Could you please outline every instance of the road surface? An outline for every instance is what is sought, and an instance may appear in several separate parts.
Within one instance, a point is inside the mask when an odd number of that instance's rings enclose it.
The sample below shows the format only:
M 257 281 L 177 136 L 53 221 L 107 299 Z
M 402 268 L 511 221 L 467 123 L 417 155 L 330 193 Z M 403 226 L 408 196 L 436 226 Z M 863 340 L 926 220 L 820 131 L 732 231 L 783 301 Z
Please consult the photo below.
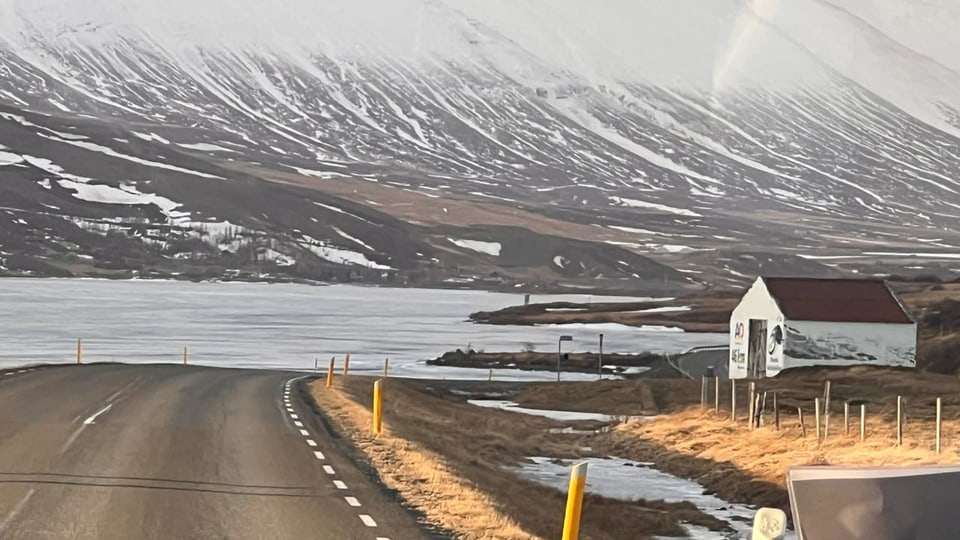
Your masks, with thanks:
M 399 540 L 429 538 L 409 512 L 360 472 L 301 400 L 296 382 L 286 385 L 299 375 L 275 371 L 235 370 L 187 366 L 102 364 L 81 366 L 45 367 L 0 373 L 0 538 L 33 539 L 238 539 Z

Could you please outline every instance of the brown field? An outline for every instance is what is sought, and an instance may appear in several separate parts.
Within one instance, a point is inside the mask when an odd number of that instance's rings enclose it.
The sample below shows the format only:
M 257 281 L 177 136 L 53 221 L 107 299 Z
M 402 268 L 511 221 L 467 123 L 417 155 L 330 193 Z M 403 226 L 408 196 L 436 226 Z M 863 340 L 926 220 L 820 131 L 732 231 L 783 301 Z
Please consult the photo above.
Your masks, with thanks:
M 336 390 L 328 390 L 316 382 L 311 390 L 322 411 L 341 433 L 359 447 L 389 488 L 398 490 L 405 500 L 424 514 L 427 520 L 466 539 L 499 539 L 558 538 L 561 533 L 565 494 L 521 479 L 505 469 L 528 456 L 571 458 L 582 456 L 586 436 L 548 433 L 549 428 L 567 425 L 549 419 L 472 406 L 446 392 L 442 383 L 388 379 L 384 402 L 386 432 L 377 438 L 368 433 L 372 379 L 352 376 L 344 383 L 338 378 Z M 682 521 L 721 530 L 726 525 L 689 504 L 652 501 L 625 502 L 589 495 L 585 498 L 581 540 L 644 538 L 656 535 L 683 536 Z

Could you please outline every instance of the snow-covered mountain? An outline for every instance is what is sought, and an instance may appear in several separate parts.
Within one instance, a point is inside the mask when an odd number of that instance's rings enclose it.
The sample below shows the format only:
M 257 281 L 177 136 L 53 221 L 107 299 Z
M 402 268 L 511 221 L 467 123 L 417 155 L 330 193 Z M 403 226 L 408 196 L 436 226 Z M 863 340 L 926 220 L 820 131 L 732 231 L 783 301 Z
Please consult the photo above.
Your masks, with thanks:
M 308 277 L 429 281 L 565 282 L 637 287 L 742 278 L 749 273 L 946 273 L 959 254 L 960 236 L 952 229 L 960 211 L 960 8 L 953 0 L 487 0 L 165 0 L 0 0 L 0 212 L 0 267 L 10 272 L 81 273 L 133 270 L 149 274 L 251 268 Z

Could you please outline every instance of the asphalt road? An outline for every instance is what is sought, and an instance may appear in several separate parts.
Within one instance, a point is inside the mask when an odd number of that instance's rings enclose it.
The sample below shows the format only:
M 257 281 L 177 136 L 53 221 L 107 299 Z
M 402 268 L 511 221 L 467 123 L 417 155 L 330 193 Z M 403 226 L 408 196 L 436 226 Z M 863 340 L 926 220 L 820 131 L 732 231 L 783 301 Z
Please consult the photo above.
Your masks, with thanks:
M 237 539 L 398 540 L 430 538 L 410 514 L 356 468 L 300 398 L 296 381 L 290 385 L 288 409 L 286 384 L 299 375 L 275 371 L 235 370 L 187 366 L 106 364 L 82 366 L 46 367 L 0 374 L 0 539 Z

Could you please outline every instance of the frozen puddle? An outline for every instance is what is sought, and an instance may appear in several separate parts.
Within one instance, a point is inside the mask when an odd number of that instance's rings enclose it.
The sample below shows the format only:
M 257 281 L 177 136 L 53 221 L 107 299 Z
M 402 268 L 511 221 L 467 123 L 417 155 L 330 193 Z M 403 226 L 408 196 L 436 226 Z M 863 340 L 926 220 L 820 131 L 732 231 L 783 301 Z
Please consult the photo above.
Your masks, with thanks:
M 622 420 L 625 417 L 617 417 L 605 414 L 539 409 L 532 409 L 519 407 L 517 403 L 509 401 L 499 400 L 467 400 L 472 405 L 490 408 L 497 408 L 509 411 L 525 414 L 545 417 L 561 421 L 589 421 L 610 422 Z
M 703 494 L 703 487 L 696 482 L 671 475 L 653 468 L 651 464 L 616 458 L 589 458 L 584 460 L 589 463 L 586 488 L 587 492 L 627 501 L 640 499 L 651 500 L 663 500 L 667 502 L 691 502 L 706 513 L 728 522 L 737 533 L 713 531 L 701 527 L 686 526 L 689 537 L 702 540 L 724 540 L 748 537 L 755 511 L 753 507 L 729 503 L 714 496 Z M 572 460 L 558 460 L 542 457 L 532 457 L 530 463 L 526 463 L 515 469 L 518 475 L 528 480 L 563 491 L 567 488 Z

